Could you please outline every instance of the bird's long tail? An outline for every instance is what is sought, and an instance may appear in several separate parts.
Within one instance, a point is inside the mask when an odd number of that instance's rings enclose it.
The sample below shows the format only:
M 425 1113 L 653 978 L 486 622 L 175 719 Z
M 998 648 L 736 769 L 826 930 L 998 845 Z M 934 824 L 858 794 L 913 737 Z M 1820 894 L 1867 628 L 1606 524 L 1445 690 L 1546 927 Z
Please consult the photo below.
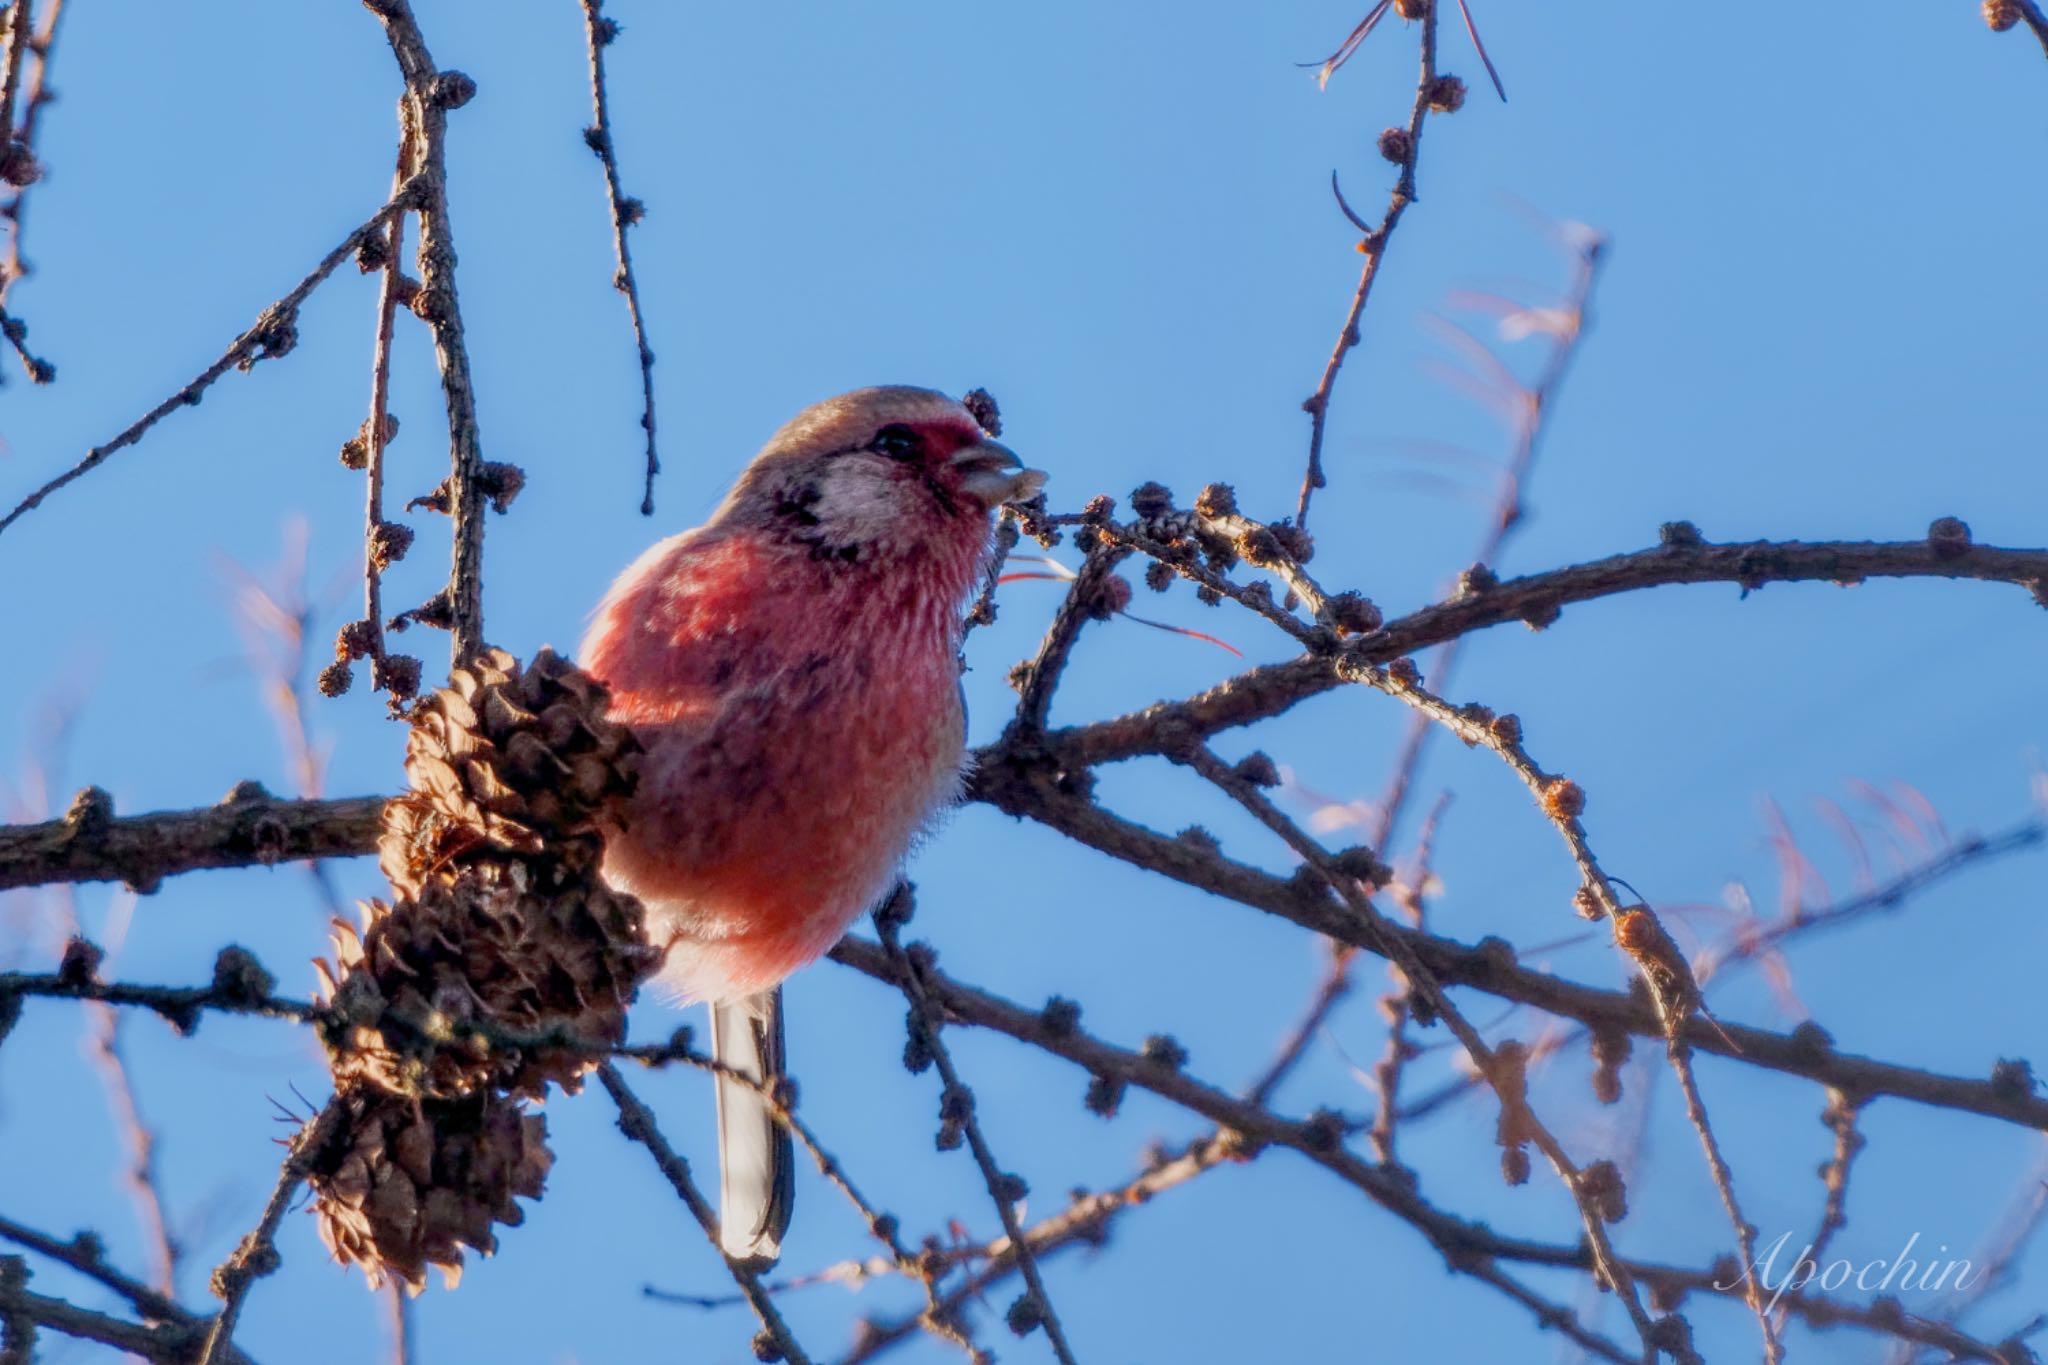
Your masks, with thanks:
M 720 1216 L 721 1242 L 726 1254 L 738 1259 L 774 1262 L 789 1223 L 794 1199 L 794 1152 L 790 1132 L 776 1121 L 762 1094 L 742 1081 L 722 1075 L 715 1082 L 721 1181 Z M 786 1060 L 780 987 L 737 999 L 711 1003 L 712 1055 L 720 1064 L 765 1086 L 785 1075 Z

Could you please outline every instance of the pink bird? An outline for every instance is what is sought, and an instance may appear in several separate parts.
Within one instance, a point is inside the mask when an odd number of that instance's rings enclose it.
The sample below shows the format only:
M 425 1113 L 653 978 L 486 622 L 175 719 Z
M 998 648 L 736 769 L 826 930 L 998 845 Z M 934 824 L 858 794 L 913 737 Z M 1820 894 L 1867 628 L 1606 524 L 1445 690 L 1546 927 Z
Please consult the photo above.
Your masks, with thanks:
M 996 507 L 1035 494 L 1045 477 L 988 437 L 962 403 L 930 389 L 885 386 L 851 392 L 808 407 L 767 442 L 705 525 L 657 543 L 615 580 L 579 652 L 583 666 L 610 686 L 612 715 L 632 728 L 647 750 L 628 825 L 607 839 L 604 877 L 644 903 L 652 941 L 668 950 L 657 984 L 711 1006 L 713 1055 L 736 1072 L 766 1083 L 784 1072 L 780 982 L 831 947 L 893 884 L 910 845 L 958 796 L 966 730 L 959 682 L 964 607 L 986 568 Z M 717 1084 L 722 1242 L 728 1256 L 765 1261 L 777 1257 L 793 1199 L 793 1147 L 754 1088 L 725 1078 Z

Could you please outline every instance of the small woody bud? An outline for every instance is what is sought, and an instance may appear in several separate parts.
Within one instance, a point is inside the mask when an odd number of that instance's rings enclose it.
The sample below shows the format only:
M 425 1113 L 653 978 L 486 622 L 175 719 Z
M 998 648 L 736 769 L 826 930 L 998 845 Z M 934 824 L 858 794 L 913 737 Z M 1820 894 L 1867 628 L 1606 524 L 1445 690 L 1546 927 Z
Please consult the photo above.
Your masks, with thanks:
M 999 407 L 994 397 L 984 388 L 976 387 L 962 397 L 962 404 L 986 434 L 992 438 L 1000 438 L 1002 431 L 1002 424 Z
M 1202 489 L 1195 502 L 1195 510 L 1204 517 L 1219 518 L 1234 515 L 1238 510 L 1235 492 L 1231 485 L 1219 482 L 1207 485 Z
M 1413 151 L 1413 140 L 1406 129 L 1389 127 L 1380 134 L 1377 143 L 1378 150 L 1384 159 L 1396 165 L 1405 165 L 1410 161 Z
M 1267 788 L 1278 786 L 1282 779 L 1275 762 L 1263 752 L 1254 752 L 1238 762 L 1233 769 L 1235 777 L 1256 787 Z
M 1329 598 L 1331 622 L 1341 634 L 1368 634 L 1379 629 L 1383 622 L 1382 614 L 1370 600 L 1355 592 L 1346 591 Z
M 1542 805 L 1546 814 L 1553 820 L 1573 820 L 1582 813 L 1585 807 L 1585 796 L 1582 788 L 1569 779 L 1560 777 L 1552 780 L 1545 785 L 1542 796 Z
M 1659 529 L 1659 544 L 1668 547 L 1688 547 L 1703 544 L 1703 537 L 1698 527 L 1690 521 L 1679 520 L 1663 523 Z
M 57 974 L 60 985 L 77 988 L 90 985 L 96 981 L 99 967 L 105 954 L 96 944 L 82 938 L 74 937 L 66 942 Z
M 1935 520 L 1930 526 L 1927 537 L 1929 545 L 1938 559 L 1948 560 L 1960 557 L 1968 551 L 1972 543 L 1970 528 L 1956 517 L 1942 517 Z
M 1106 574 L 1101 580 L 1094 596 L 1088 604 L 1090 619 L 1107 620 L 1112 616 L 1127 609 L 1133 595 L 1133 590 L 1128 580 L 1117 574 Z
M 403 557 L 413 542 L 416 533 L 409 527 L 395 522 L 383 521 L 378 523 L 369 536 L 369 555 L 376 569 L 381 572 Z
M 1043 1324 L 1044 1316 L 1041 1304 L 1035 1294 L 1027 1292 L 1015 1300 L 1006 1311 L 1005 1318 L 1006 1324 L 1014 1335 L 1021 1337 L 1027 1336 Z
M 1160 516 L 1172 511 L 1174 502 L 1172 491 L 1156 481 L 1148 481 L 1137 488 L 1130 494 L 1130 502 L 1134 512 L 1141 517 L 1150 518 Z

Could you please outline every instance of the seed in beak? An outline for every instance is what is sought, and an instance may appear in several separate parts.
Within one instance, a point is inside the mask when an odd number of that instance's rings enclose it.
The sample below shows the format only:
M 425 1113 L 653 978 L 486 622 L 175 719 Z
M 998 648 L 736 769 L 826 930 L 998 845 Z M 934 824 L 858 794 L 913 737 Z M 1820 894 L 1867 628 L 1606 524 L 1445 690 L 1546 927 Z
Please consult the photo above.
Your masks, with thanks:
M 963 447 L 952 456 L 949 463 L 961 473 L 961 488 L 990 507 L 1032 497 L 1046 481 L 1045 472 L 1027 468 L 1014 452 L 997 442 L 985 440 Z

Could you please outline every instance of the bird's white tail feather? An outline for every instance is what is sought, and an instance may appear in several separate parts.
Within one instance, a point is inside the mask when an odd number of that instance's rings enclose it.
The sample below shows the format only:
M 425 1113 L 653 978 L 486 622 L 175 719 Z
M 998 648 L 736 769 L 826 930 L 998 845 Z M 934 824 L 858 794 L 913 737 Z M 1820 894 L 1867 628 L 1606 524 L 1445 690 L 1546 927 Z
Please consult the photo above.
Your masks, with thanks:
M 761 1093 L 737 1079 L 721 1076 L 715 1082 L 720 1166 L 720 1239 L 726 1254 L 738 1259 L 773 1262 L 790 1219 L 794 1194 L 794 1152 L 790 1134 L 773 1116 Z M 780 987 L 737 999 L 711 1003 L 712 1055 L 720 1064 L 761 1084 L 771 1085 L 786 1072 Z

